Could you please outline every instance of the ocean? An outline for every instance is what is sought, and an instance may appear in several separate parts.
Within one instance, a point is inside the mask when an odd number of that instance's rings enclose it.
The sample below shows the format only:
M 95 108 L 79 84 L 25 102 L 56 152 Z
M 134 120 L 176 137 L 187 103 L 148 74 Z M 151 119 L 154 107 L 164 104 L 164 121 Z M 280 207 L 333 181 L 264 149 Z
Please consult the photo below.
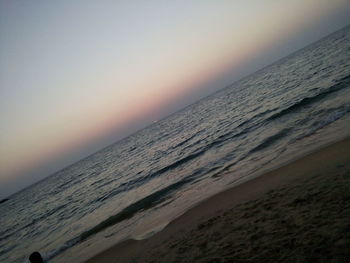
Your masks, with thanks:
M 11 196 L 8 201 L 0 204 L 0 262 L 25 262 L 31 252 L 40 251 L 49 262 L 81 262 L 116 243 L 129 238 L 144 239 L 163 229 L 167 224 L 190 208 L 212 195 L 264 173 L 350 135 L 350 25 L 298 51 L 163 119 L 103 149 L 80 161 Z

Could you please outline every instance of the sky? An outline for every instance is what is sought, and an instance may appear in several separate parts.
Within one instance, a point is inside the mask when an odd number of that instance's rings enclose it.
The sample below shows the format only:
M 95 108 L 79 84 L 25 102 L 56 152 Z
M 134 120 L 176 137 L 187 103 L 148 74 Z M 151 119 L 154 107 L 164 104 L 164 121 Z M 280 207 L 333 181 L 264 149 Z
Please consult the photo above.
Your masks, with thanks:
M 7 196 L 100 149 L 228 85 L 242 77 L 255 71 L 345 26 L 350 24 L 350 0 L 251 0 L 171 1 L 165 0 L 133 1 L 88 1 L 0 0 L 0 198 Z

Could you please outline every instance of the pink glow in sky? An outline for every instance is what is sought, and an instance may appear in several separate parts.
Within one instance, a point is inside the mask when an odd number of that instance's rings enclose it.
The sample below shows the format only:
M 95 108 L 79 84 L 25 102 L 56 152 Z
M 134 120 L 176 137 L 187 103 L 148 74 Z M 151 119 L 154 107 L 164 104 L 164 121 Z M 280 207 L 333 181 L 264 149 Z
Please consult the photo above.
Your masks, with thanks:
M 291 52 L 350 23 L 345 15 L 350 9 L 350 3 L 345 0 L 303 0 L 287 1 L 262 0 L 238 1 L 58 1 L 1 1 L 0 6 L 0 147 L 0 191 L 11 185 L 9 193 L 52 173 L 59 165 L 47 167 L 45 171 L 35 174 L 35 169 L 66 155 L 96 141 L 102 141 L 88 150 L 96 150 L 114 141 L 102 139 L 113 131 L 117 140 L 150 122 L 152 118 L 159 118 L 171 113 L 168 105 L 186 106 L 179 100 L 190 93 L 198 93 L 198 98 L 209 94 L 201 88 L 229 71 L 233 73 L 229 83 L 235 81 L 243 65 L 266 53 L 270 54 L 269 63 L 280 57 L 273 49 L 280 45 Z M 65 159 L 60 165 L 66 165 L 91 153 L 83 150 L 71 160 Z M 210 87 L 212 92 L 224 86 Z M 256 60 L 256 65 L 265 64 Z M 314 36 L 307 33 L 314 32 Z

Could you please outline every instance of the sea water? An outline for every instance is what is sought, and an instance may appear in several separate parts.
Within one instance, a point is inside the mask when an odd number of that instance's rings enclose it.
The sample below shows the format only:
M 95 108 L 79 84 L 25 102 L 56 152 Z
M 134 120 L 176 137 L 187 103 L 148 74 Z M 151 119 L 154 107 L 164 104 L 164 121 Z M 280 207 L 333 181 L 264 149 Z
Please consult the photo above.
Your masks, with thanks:
M 131 238 L 138 239 L 147 238 L 164 227 L 172 220 L 202 200 L 222 190 L 244 181 L 335 141 L 350 135 L 350 27 L 347 27 L 297 52 L 290 55 L 259 71 L 136 133 L 129 136 L 11 196 L 9 201 L 0 204 L 0 262 L 24 262 L 32 251 L 41 251 L 45 258 L 57 262 L 80 262 L 121 240 Z

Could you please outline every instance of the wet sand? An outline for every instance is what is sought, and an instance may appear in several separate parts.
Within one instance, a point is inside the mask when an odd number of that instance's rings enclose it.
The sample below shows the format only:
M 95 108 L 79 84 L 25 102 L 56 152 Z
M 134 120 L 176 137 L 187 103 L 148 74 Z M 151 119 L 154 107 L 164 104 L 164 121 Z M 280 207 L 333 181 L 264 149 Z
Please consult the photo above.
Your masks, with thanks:
M 348 138 L 268 173 L 211 197 L 188 211 L 168 225 L 165 229 L 148 239 L 139 241 L 129 240 L 114 246 L 88 260 L 89 263 L 96 262 L 137 262 L 141 263 L 170 262 L 312 262 L 349 262 L 350 256 L 350 139 Z

